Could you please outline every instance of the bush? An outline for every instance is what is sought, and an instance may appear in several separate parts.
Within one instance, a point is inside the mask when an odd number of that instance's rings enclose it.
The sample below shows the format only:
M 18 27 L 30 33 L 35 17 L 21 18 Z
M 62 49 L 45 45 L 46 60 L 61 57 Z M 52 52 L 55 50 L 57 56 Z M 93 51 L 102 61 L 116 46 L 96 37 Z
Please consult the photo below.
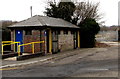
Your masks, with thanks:
M 85 21 L 80 23 L 82 24 L 78 25 L 80 26 L 80 37 L 81 39 L 80 40 L 81 44 L 81 48 L 90 48 L 95 46 L 95 40 L 96 42 L 95 38 L 95 35 L 99 32 L 100 28 L 98 23 L 93 19 L 89 18 L 85 19 L 87 20 L 83 20 Z

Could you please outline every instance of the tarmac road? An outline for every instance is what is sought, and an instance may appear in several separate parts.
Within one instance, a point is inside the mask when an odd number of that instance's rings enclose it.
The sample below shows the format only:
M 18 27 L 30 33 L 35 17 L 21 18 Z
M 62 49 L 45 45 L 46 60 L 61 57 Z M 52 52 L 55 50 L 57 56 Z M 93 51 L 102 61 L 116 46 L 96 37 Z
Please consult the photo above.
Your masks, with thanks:
M 80 55 L 81 52 L 73 55 L 65 57 L 57 58 L 59 59 L 53 59 L 43 63 L 38 63 L 26 66 L 15 67 L 11 68 L 5 69 L 2 70 L 2 76 L 5 77 L 118 77 L 118 46 L 116 45 L 111 47 L 105 48 L 96 48 L 90 49 L 86 51 L 83 51 L 82 53 L 86 53 L 93 52 L 92 54 L 81 57 L 81 53 Z M 76 51 L 79 52 L 79 51 L 80 50 Z

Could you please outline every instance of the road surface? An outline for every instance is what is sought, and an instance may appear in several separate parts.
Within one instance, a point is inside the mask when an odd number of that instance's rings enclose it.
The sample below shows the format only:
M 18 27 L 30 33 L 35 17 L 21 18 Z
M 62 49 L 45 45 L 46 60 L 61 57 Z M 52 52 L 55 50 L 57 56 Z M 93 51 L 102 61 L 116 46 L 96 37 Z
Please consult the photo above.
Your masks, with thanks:
M 46 62 L 33 64 L 30 65 L 10 68 L 2 69 L 2 76 L 5 77 L 118 77 L 118 47 L 117 45 L 113 45 L 115 46 L 104 48 L 96 48 L 88 49 L 87 51 L 83 51 L 82 53 L 86 53 L 93 52 L 92 54 L 81 57 L 81 53 L 78 51 L 82 49 L 77 50 L 77 53 L 73 51 L 73 52 L 77 54 L 66 56 L 67 57 L 62 57 L 57 59 L 53 59 Z

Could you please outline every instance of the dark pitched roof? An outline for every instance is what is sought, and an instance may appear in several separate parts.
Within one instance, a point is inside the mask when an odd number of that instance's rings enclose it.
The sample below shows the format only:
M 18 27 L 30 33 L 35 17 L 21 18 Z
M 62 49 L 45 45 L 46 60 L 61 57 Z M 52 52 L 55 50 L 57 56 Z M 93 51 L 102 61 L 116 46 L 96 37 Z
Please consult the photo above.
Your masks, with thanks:
M 27 26 L 31 27 L 36 26 L 43 27 L 41 26 L 55 27 L 62 27 L 75 28 L 79 28 L 79 27 L 62 19 L 58 18 L 54 18 L 46 16 L 45 16 L 36 15 L 32 17 L 22 21 L 13 25 L 9 26 L 10 27 L 29 27 Z

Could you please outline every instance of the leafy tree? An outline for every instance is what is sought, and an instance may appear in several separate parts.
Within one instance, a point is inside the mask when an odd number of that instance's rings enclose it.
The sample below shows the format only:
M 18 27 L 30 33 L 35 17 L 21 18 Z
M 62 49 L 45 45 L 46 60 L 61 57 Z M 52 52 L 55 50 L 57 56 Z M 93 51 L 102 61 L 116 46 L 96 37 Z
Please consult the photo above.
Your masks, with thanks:
M 58 18 L 59 17 L 58 14 L 58 8 L 56 4 L 52 2 L 49 2 L 49 6 L 51 7 L 46 8 L 46 11 L 44 12 L 47 16 L 52 17 Z
M 75 6 L 73 2 L 62 2 L 62 1 L 58 3 L 58 5 L 55 4 L 57 3 L 49 2 L 50 7 L 46 8 L 46 11 L 44 13 L 48 16 L 50 17 L 61 18 L 65 20 L 70 22 L 71 20 L 71 15 L 72 17 L 74 10 L 75 12 Z
M 99 10 L 98 11 L 99 5 L 99 3 L 93 4 L 94 3 L 87 1 L 89 2 L 81 2 L 76 5 L 76 10 L 74 12 L 73 16 L 72 23 L 78 25 L 80 28 L 80 34 L 81 40 L 80 38 L 81 46 L 82 48 L 87 47 L 94 47 L 95 45 L 95 35 L 99 32 L 100 28 L 100 27 L 99 25 L 105 22 L 103 21 L 99 22 L 99 24 L 96 22 L 99 21 L 102 17 L 102 15 L 98 12 Z
M 75 12 L 75 6 L 73 2 L 61 2 L 58 4 L 59 12 L 58 10 L 59 16 L 59 18 L 61 18 L 65 20 L 70 22 L 71 20 L 71 15 L 72 17 L 74 10 Z
M 80 28 L 80 32 L 81 40 L 80 38 L 81 44 L 80 42 L 82 48 L 83 47 L 94 47 L 95 45 L 95 36 L 98 32 L 100 29 L 99 25 L 96 21 L 100 20 L 101 19 L 101 15 L 98 12 L 99 3 L 95 4 L 93 4 L 89 2 L 82 2 L 75 5 L 73 2 L 60 2 L 57 6 L 55 3 L 51 2 L 50 5 L 50 7 L 46 8 L 46 12 L 45 12 L 47 16 L 58 18 L 61 18 L 74 24 L 79 26 Z

